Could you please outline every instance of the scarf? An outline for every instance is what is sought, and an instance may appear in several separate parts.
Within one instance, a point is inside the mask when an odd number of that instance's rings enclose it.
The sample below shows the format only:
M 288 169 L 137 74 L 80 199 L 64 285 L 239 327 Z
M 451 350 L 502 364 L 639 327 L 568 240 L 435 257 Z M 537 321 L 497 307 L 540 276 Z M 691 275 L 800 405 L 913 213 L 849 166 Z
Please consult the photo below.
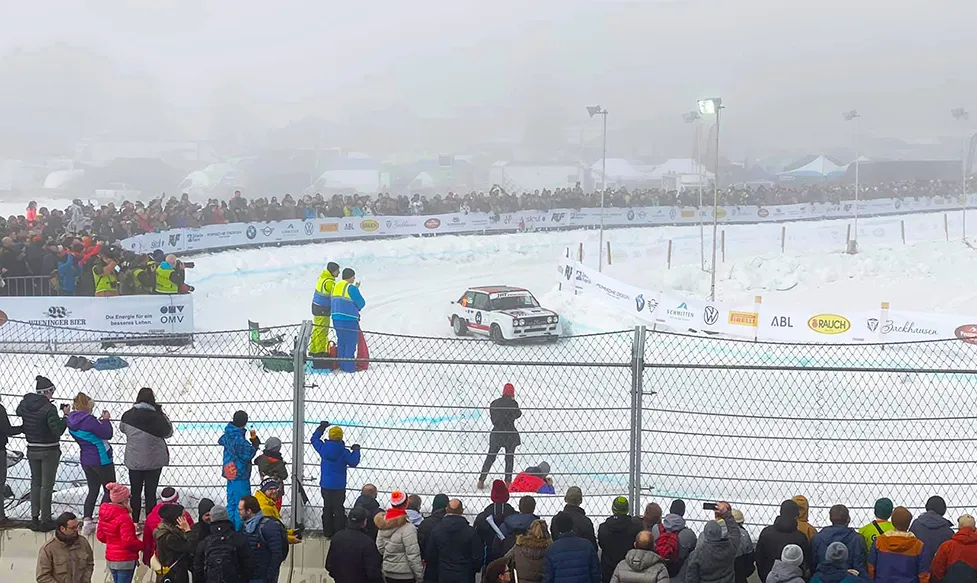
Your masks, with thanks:
M 393 520 L 402 516 L 406 516 L 406 509 L 402 507 L 398 508 L 394 507 L 387 510 L 385 514 L 385 519 L 389 521 L 389 520 Z

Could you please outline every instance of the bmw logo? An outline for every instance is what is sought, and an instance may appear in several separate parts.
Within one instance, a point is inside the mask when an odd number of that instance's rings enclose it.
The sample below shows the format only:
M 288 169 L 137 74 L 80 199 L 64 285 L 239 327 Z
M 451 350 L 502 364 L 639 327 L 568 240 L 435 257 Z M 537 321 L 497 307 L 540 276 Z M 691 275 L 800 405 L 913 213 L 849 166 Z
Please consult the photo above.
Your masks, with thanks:
M 246 237 L 249 239 L 253 239 L 256 237 L 257 233 L 257 229 L 253 226 L 248 226 L 246 230 Z
M 627 218 L 630 222 L 631 221 L 634 219 L 635 214 L 633 210 L 629 209 L 627 213 Z

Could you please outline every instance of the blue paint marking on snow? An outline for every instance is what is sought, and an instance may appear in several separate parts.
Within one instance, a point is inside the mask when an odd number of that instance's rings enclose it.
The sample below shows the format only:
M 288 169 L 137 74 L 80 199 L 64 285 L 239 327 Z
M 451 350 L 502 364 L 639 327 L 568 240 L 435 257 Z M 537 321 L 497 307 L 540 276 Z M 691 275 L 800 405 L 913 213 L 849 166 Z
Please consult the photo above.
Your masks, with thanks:
M 475 420 L 481 417 L 481 411 L 472 411 L 454 415 L 430 416 L 411 416 L 393 420 L 389 424 L 394 427 L 420 424 L 433 425 L 439 425 L 449 423 Z M 209 431 L 223 431 L 227 423 L 215 422 L 182 422 L 174 424 L 177 429 L 184 430 Z M 250 423 L 257 429 L 265 430 L 280 428 L 290 428 L 292 424 L 290 421 L 254 421 Z M 331 424 L 343 427 L 361 427 L 366 423 L 345 419 L 333 419 Z M 308 420 L 303 423 L 307 426 L 318 427 L 319 421 Z

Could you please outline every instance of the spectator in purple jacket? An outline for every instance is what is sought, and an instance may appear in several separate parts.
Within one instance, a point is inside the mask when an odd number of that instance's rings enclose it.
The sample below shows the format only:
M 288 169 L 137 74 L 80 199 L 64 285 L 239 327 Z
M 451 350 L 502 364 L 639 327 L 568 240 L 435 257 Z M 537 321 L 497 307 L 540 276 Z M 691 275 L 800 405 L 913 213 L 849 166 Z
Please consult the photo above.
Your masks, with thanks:
M 84 503 L 84 518 L 82 532 L 85 536 L 92 534 L 95 530 L 93 519 L 94 509 L 100 490 L 103 494 L 101 503 L 109 502 L 109 495 L 104 486 L 117 481 L 111 446 L 107 441 L 113 437 L 113 429 L 109 419 L 109 411 L 103 410 L 98 420 L 93 416 L 94 400 L 82 391 L 73 400 L 73 410 L 67 415 L 67 428 L 80 447 L 80 461 L 87 481 L 88 493 Z

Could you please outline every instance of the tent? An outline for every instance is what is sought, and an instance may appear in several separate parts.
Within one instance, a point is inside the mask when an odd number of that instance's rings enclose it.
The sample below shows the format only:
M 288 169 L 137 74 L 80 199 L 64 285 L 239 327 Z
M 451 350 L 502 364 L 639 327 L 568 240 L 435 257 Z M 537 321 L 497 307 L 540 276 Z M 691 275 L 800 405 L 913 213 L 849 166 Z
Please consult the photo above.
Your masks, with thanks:
M 778 174 L 781 180 L 810 179 L 822 179 L 840 177 L 846 171 L 847 166 L 838 163 L 825 155 L 820 155 L 804 159 L 791 167 Z
M 636 170 L 627 160 L 619 158 L 606 159 L 606 173 L 608 182 L 622 182 L 647 180 L 649 176 Z M 598 160 L 590 167 L 594 173 L 599 177 L 602 170 L 602 160 Z

